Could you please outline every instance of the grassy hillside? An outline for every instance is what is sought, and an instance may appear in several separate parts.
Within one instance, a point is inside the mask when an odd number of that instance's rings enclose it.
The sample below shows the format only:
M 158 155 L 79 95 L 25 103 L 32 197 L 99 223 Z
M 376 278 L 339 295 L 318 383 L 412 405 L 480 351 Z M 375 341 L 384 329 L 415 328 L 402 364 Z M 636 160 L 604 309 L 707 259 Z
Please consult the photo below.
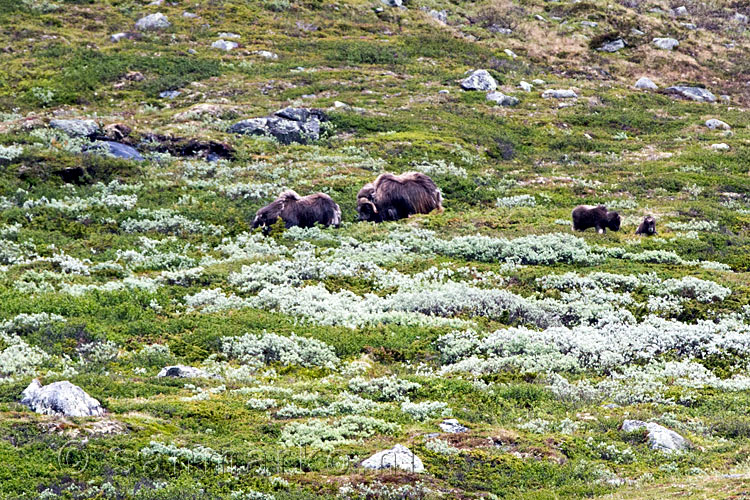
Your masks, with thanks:
M 153 4 L 135 0 L 0 0 L 0 463 L 0 498 L 128 499 L 477 498 L 739 498 L 750 480 L 750 148 L 750 26 L 746 1 L 682 1 L 406 0 L 402 9 L 374 0 L 210 0 Z M 377 225 L 357 221 L 356 192 L 380 173 L 413 171 L 430 174 L 443 192 L 445 211 Z M 251 230 L 253 214 L 288 187 L 302 194 L 324 191 L 341 205 L 342 228 Z M 327 116 L 317 140 L 288 146 L 270 137 L 233 134 L 230 125 L 289 106 L 322 109 Z M 45 384 L 68 379 L 99 400 L 108 413 L 100 419 L 38 415 L 20 403 L 22 392 L 35 377 Z M 114 158 L 49 125 L 55 119 L 92 119 L 104 137 L 136 147 L 145 161 Z M 576 205 L 601 203 L 623 215 L 621 231 L 571 233 L 570 212 Z M 371 471 L 361 461 L 396 444 L 404 444 L 423 461 L 425 472 Z M 646 431 L 624 432 L 623 420 L 662 424 L 688 440 L 687 448 L 674 454 L 652 449 Z M 459 82 L 475 69 L 489 70 L 500 91 L 520 100 L 516 106 L 498 106 L 481 91 L 463 91 Z M 690 101 L 664 91 L 674 84 L 704 88 L 716 95 L 716 103 Z M 157 377 L 164 367 L 177 364 L 201 368 L 201 378 Z M 160 11 L 171 25 L 155 30 L 136 29 L 137 20 Z M 657 236 L 637 237 L 634 230 L 647 213 L 657 217 Z M 447 434 L 437 424 L 455 417 L 468 432 Z M 544 98 L 553 89 L 573 89 L 577 99 Z M 678 39 L 675 50 L 658 49 L 653 38 Z M 596 49 L 620 38 L 625 47 L 613 54 Z M 657 91 L 633 87 L 644 76 L 656 82 Z M 228 52 L 211 46 L 220 39 L 238 44 Z M 730 129 L 709 129 L 708 119 L 721 119 Z

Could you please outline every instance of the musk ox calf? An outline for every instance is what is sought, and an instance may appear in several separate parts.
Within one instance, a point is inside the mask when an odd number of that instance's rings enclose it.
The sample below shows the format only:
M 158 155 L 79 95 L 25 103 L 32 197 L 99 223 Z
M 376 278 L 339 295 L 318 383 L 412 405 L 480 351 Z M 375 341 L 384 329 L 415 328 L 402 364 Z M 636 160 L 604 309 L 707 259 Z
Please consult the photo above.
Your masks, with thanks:
M 656 234 L 655 226 L 655 222 L 656 222 L 654 217 L 648 214 L 643 220 L 636 230 L 636 235 L 643 235 L 650 236 Z
M 405 218 L 418 213 L 428 213 L 434 210 L 442 212 L 442 195 L 438 187 L 427 175 L 416 172 L 409 172 L 400 175 L 396 175 L 388 173 L 382 174 L 372 183 L 366 184 L 359 192 L 357 196 L 357 208 L 360 220 L 376 222 L 391 221 Z
M 584 231 L 589 228 L 596 227 L 597 232 L 601 234 L 605 233 L 607 228 L 617 232 L 620 229 L 621 219 L 617 212 L 609 212 L 604 205 L 595 206 L 581 205 L 572 210 L 573 230 L 580 231 Z
M 284 221 L 286 228 L 297 226 L 305 228 L 313 227 L 316 223 L 326 226 L 338 227 L 341 222 L 341 211 L 339 206 L 333 201 L 331 197 L 323 193 L 317 193 L 302 197 L 291 189 L 280 194 L 277 199 L 257 212 L 252 225 L 253 229 L 263 226 L 266 231 L 279 217 Z

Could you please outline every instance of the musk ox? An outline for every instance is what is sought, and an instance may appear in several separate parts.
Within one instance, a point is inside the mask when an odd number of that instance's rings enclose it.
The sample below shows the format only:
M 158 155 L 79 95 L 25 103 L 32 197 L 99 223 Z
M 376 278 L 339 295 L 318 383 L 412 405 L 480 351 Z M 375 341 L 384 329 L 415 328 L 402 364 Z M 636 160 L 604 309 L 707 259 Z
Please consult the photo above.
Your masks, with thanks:
M 341 211 L 339 206 L 333 201 L 331 197 L 323 193 L 317 193 L 302 197 L 291 189 L 280 194 L 277 199 L 257 212 L 252 224 L 252 228 L 264 227 L 266 231 L 279 217 L 284 221 L 286 228 L 297 226 L 305 228 L 313 227 L 316 223 L 326 226 L 338 227 L 341 222 Z
M 397 220 L 419 213 L 428 213 L 434 210 L 442 212 L 442 194 L 431 178 L 424 174 L 416 172 L 410 172 L 399 175 L 387 173 L 382 174 L 372 183 L 366 184 L 359 192 L 357 196 L 357 209 L 360 220 L 365 221 L 379 222 Z
M 573 230 L 580 231 L 593 227 L 601 234 L 605 233 L 607 228 L 617 232 L 620 229 L 621 219 L 617 212 L 609 212 L 604 205 L 595 206 L 581 205 L 572 210 Z
M 639 235 L 643 235 L 650 236 L 656 234 L 655 226 L 655 222 L 656 222 L 654 217 L 650 215 L 644 217 L 643 221 L 641 223 L 638 227 L 635 234 Z

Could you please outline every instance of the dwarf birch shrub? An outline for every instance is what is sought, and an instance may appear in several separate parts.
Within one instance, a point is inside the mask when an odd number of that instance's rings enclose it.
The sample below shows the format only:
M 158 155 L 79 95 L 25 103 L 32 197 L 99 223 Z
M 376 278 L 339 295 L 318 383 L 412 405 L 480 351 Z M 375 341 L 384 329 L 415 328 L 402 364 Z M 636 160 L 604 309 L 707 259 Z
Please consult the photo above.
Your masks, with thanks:
M 369 379 L 370 380 L 360 377 L 356 377 L 350 380 L 348 385 L 351 390 L 355 392 L 371 394 L 375 395 L 378 400 L 385 401 L 404 401 L 408 393 L 421 387 L 421 384 L 398 378 L 394 376 Z
M 424 421 L 431 417 L 439 415 L 442 416 L 449 416 L 453 413 L 446 403 L 437 401 L 427 401 L 416 403 L 412 403 L 408 401 L 401 402 L 401 411 L 412 417 L 415 420 L 420 421 Z
M 178 447 L 173 444 L 168 444 L 158 441 L 150 441 L 148 446 L 144 447 L 140 450 L 140 454 L 144 457 L 162 457 L 172 463 L 182 462 L 197 465 L 206 465 L 208 464 L 219 465 L 224 462 L 223 457 L 212 449 L 204 446 L 198 445 L 191 448 L 185 447 Z
M 332 348 L 319 340 L 306 338 L 292 334 L 288 337 L 281 336 L 273 333 L 264 333 L 260 335 L 247 334 L 240 337 L 230 337 L 222 339 L 222 350 L 228 357 L 237 359 L 243 363 L 258 366 L 274 362 L 278 362 L 284 365 L 298 365 L 306 367 L 322 367 L 333 369 L 338 365 L 339 360 Z
M 425 443 L 425 448 L 435 453 L 443 455 L 457 455 L 461 451 L 446 441 L 438 438 L 434 439 L 430 440 Z
M 399 430 L 401 426 L 371 417 L 351 415 L 329 423 L 322 420 L 312 420 L 305 422 L 293 422 L 283 428 L 280 440 L 285 447 L 310 447 L 327 451 L 331 451 L 338 445 L 351 443 L 353 439 L 373 436 L 375 433 L 392 434 Z

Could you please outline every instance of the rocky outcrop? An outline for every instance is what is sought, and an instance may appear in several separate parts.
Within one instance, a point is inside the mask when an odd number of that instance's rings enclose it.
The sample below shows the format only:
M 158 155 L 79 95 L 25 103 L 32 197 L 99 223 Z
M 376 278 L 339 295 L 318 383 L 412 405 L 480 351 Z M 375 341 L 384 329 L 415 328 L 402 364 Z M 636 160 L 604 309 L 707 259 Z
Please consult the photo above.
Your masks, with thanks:
M 250 135 L 262 135 L 274 137 L 283 144 L 299 143 L 304 144 L 320 139 L 321 122 L 328 118 L 322 111 L 314 109 L 288 107 L 266 117 L 247 119 L 234 124 L 228 130 L 232 133 Z
M 376 453 L 361 463 L 362 467 L 370 469 L 380 470 L 394 468 L 416 473 L 420 473 L 424 472 L 424 466 L 422 461 L 406 447 L 400 444 L 396 444 L 393 448 Z
M 57 382 L 44 386 L 36 379 L 23 391 L 21 403 L 27 406 L 39 414 L 75 417 L 98 416 L 104 415 L 105 411 L 98 401 L 90 396 L 79 387 L 67 381 Z

